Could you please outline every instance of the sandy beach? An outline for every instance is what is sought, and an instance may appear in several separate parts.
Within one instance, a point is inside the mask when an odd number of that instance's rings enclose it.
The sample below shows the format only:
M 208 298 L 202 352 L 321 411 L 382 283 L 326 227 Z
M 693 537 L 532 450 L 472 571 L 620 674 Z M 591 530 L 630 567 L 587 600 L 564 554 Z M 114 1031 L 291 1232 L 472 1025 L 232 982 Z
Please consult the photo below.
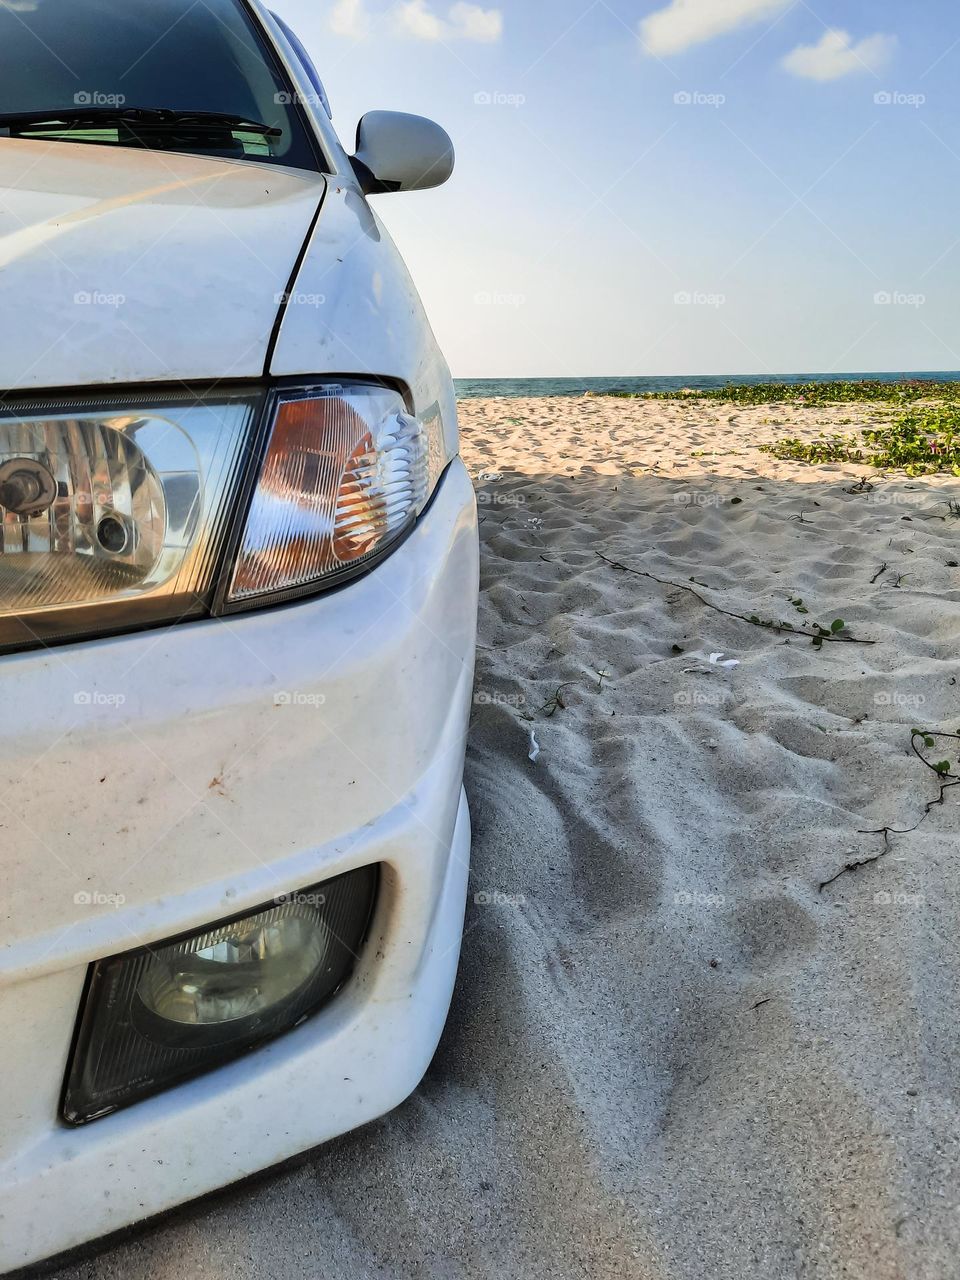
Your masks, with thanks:
M 960 1245 L 960 917 L 958 791 L 909 834 L 869 834 L 918 824 L 939 782 L 910 750 L 913 727 L 960 730 L 960 555 L 959 480 L 877 473 L 856 465 L 809 466 L 760 453 L 759 443 L 870 420 L 870 406 L 809 408 L 599 399 L 473 400 L 461 404 L 464 455 L 480 495 L 483 576 L 477 694 L 466 775 L 476 832 L 462 964 L 450 1025 L 423 1087 L 400 1111 L 280 1172 L 186 1210 L 58 1276 L 342 1280 L 484 1277 L 661 1280 L 944 1280 L 957 1274 Z M 749 620 L 845 628 L 824 644 Z

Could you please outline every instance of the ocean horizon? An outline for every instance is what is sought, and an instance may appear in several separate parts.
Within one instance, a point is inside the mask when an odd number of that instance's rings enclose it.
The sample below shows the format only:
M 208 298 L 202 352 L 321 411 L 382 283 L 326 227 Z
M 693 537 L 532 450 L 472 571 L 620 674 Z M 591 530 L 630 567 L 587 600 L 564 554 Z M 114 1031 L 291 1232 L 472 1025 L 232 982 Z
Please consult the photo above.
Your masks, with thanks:
M 960 381 L 960 371 L 892 371 L 879 372 L 820 373 L 761 375 L 710 375 L 625 377 L 470 379 L 454 379 L 458 399 L 489 398 L 574 397 L 586 394 L 630 393 L 635 394 L 691 390 L 713 390 L 729 385 L 755 385 L 769 383 L 796 385 L 812 382 L 876 381 L 893 382 L 913 379 L 940 382 Z

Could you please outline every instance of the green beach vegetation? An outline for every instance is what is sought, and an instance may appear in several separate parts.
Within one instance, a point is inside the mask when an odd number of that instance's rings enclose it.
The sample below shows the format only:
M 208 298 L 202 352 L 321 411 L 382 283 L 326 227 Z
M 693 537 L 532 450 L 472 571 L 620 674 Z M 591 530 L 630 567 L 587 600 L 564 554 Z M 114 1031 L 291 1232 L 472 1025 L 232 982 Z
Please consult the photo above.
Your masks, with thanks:
M 862 427 L 856 434 L 822 433 L 811 441 L 789 436 L 759 448 L 777 458 L 816 463 L 852 462 L 879 469 L 903 469 L 910 477 L 947 471 L 960 477 L 960 382 L 937 382 L 918 379 L 898 382 L 847 381 L 795 384 L 772 383 L 751 385 L 732 385 L 711 390 L 646 393 L 614 393 L 617 398 L 660 400 L 702 400 L 740 405 L 788 404 L 799 409 L 845 404 L 868 403 L 888 410 L 889 421 Z
M 960 382 L 941 382 L 919 379 L 889 382 L 872 380 L 816 382 L 797 384 L 781 383 L 733 384 L 705 390 L 687 389 L 663 392 L 615 392 L 601 393 L 614 398 L 662 400 L 697 399 L 744 405 L 787 403 L 803 407 L 814 407 L 840 403 L 877 402 L 891 404 L 929 400 L 960 402 Z

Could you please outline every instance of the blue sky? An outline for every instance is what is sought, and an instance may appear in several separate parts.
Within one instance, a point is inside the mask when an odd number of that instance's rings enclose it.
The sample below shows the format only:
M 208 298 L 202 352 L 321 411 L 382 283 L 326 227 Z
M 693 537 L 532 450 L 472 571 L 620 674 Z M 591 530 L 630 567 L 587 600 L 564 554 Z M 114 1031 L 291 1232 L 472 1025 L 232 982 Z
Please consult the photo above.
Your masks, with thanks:
M 458 148 L 458 170 L 450 184 L 439 191 L 377 198 L 377 207 L 412 269 L 455 375 L 469 377 L 960 369 L 960 11 L 948 0 L 906 4 L 885 0 L 523 0 L 476 4 L 428 0 L 275 0 L 275 7 L 301 35 L 326 81 L 339 131 L 348 143 L 364 110 L 386 107 L 430 115 L 448 127 Z

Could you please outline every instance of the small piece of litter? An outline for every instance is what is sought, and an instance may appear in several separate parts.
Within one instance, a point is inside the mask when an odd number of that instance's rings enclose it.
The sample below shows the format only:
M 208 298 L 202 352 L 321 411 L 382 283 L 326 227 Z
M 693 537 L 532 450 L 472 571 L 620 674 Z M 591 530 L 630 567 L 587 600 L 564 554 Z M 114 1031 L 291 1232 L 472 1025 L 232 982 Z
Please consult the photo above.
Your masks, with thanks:
M 530 745 L 529 758 L 532 762 L 536 762 L 539 757 L 541 749 L 536 737 L 535 730 L 530 730 Z
M 725 658 L 723 652 L 710 653 L 709 660 L 711 664 L 719 665 L 725 668 L 733 668 L 740 664 L 740 660 L 729 658 Z
M 495 472 L 480 472 L 478 478 L 482 481 L 496 481 L 502 478 L 502 474 Z

